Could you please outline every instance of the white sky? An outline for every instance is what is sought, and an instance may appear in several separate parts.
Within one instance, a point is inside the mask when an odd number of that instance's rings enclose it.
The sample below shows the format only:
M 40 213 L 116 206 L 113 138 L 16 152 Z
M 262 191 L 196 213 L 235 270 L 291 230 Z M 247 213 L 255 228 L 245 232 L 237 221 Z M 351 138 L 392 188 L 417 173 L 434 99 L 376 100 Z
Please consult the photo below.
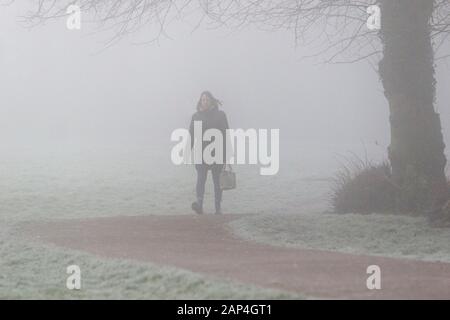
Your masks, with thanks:
M 376 74 L 365 62 L 352 65 L 318 65 L 313 61 L 300 59 L 305 49 L 294 47 L 292 34 L 285 32 L 266 33 L 261 31 L 247 30 L 231 33 L 227 30 L 212 31 L 198 30 L 191 34 L 191 27 L 180 24 L 172 34 L 173 39 L 164 39 L 157 45 L 134 45 L 129 38 L 100 53 L 107 34 L 88 35 L 93 29 L 84 23 L 81 31 L 68 31 L 63 19 L 29 30 L 17 21 L 17 15 L 25 13 L 21 7 L 0 7 L 0 83 L 2 90 L 0 109 L 0 143 L 11 146 L 107 143 L 145 143 L 155 138 L 168 140 L 173 129 L 187 125 L 201 91 L 208 89 L 224 102 L 224 108 L 233 127 L 280 128 L 282 139 L 312 142 L 321 145 L 341 143 L 370 144 L 376 141 L 386 147 L 389 140 L 388 107 Z M 450 62 L 438 64 L 438 95 L 437 108 L 441 113 L 447 144 L 450 144 Z

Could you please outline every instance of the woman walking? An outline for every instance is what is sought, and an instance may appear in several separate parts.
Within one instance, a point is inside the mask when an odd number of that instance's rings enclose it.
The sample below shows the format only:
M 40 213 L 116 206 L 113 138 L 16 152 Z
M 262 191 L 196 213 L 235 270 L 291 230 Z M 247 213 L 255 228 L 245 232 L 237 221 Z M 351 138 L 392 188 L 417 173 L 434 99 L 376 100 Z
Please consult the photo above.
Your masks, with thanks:
M 226 155 L 226 130 L 229 128 L 227 118 L 225 113 L 219 109 L 221 102 L 212 95 L 209 91 L 206 91 L 201 94 L 200 99 L 197 105 L 197 111 L 192 117 L 190 126 L 191 142 L 191 149 L 194 145 L 194 122 L 202 122 L 202 138 L 204 132 L 209 129 L 217 129 L 222 133 L 223 141 L 223 161 L 220 163 L 207 164 L 202 161 L 200 164 L 196 164 L 195 166 L 197 173 L 196 195 L 197 199 L 192 205 L 192 209 L 199 214 L 203 214 L 203 202 L 205 190 L 205 185 L 207 177 L 208 171 L 211 171 L 214 185 L 215 205 L 215 214 L 221 214 L 222 190 L 220 186 L 220 176 L 227 158 Z M 210 141 L 202 141 L 202 152 L 211 143 L 215 140 Z

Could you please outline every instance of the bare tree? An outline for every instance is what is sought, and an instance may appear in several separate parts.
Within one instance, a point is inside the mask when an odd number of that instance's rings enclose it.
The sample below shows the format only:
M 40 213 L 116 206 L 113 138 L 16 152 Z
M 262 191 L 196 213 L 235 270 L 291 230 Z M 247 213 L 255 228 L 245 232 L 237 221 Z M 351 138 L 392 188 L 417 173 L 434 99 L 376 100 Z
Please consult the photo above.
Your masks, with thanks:
M 185 18 L 190 15 L 199 15 L 199 22 L 237 28 L 253 25 L 272 30 L 284 29 L 293 32 L 296 42 L 300 44 L 318 45 L 317 56 L 330 63 L 345 63 L 366 60 L 378 63 L 378 70 L 390 108 L 391 140 L 389 155 L 395 184 L 399 187 L 399 210 L 421 210 L 442 204 L 449 197 L 445 171 L 446 162 L 440 117 L 435 111 L 436 84 L 434 65 L 437 53 L 448 39 L 450 32 L 450 0 L 231 0 L 77 0 L 83 11 L 88 12 L 105 28 L 114 28 L 116 32 L 113 41 L 144 27 L 150 26 L 157 30 L 159 36 L 164 35 L 166 26 L 175 19 Z M 74 1 L 36 0 L 37 7 L 29 17 L 31 22 L 39 22 L 65 15 L 65 8 Z M 381 9 L 381 29 L 373 31 L 367 28 L 367 7 L 377 4 Z

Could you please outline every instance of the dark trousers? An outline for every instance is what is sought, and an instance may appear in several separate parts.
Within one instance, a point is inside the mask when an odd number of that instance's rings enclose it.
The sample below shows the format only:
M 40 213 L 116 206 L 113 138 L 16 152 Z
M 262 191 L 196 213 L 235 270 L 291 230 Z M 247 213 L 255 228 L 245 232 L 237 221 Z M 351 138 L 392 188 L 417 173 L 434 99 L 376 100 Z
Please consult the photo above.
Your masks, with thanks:
M 203 202 L 208 171 L 211 170 L 213 179 L 215 199 L 215 209 L 219 211 L 221 207 L 222 195 L 222 191 L 220 187 L 220 174 L 223 168 L 223 164 L 215 164 L 211 165 L 202 164 L 196 165 L 197 175 L 197 181 L 196 190 L 197 200 L 200 206 L 203 206 Z

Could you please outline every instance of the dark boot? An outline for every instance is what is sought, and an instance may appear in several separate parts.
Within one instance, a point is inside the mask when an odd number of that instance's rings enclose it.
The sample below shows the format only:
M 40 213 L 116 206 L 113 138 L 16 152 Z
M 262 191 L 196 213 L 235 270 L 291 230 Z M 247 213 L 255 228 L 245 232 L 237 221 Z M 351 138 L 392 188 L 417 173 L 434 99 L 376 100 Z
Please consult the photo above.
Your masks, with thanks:
M 191 207 L 193 211 L 194 211 L 198 214 L 203 214 L 203 208 L 201 203 L 197 202 L 193 202 Z
M 220 203 L 216 203 L 215 206 L 215 214 L 222 214 L 221 206 Z

